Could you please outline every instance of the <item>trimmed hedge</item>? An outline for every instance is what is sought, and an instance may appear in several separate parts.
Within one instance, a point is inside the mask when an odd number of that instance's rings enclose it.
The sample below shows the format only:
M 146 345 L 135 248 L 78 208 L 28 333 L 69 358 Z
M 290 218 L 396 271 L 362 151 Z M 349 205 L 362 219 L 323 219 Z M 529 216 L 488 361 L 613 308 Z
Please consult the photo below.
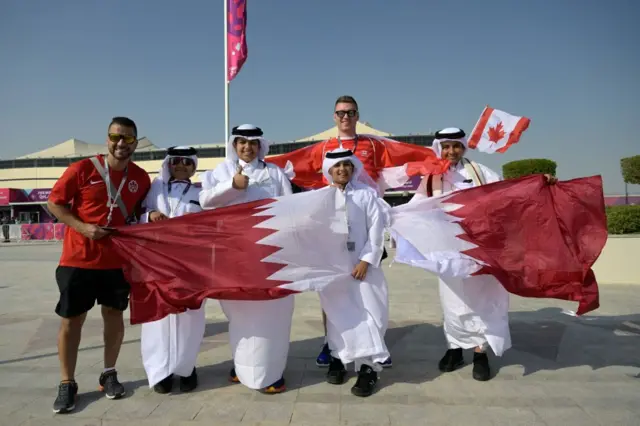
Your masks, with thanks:
M 640 184 L 640 155 L 636 155 L 636 156 L 624 158 L 621 159 L 621 166 L 623 179 L 625 183 L 632 184 Z
M 616 206 L 610 206 L 606 207 L 607 221 L 608 230 L 610 234 L 625 234 L 640 233 L 640 205 L 618 205 Z
M 511 179 L 536 174 L 549 174 L 555 176 L 557 165 L 554 161 L 546 159 L 525 159 L 510 162 L 503 165 L 502 170 L 504 179 Z

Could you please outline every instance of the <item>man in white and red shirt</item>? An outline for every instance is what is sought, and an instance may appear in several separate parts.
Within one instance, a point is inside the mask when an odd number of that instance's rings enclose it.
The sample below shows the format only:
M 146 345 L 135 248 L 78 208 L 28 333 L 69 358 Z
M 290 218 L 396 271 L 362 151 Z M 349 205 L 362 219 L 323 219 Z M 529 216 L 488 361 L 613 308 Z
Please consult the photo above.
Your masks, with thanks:
M 97 303 L 101 305 L 104 328 L 104 370 L 99 378 L 99 386 L 109 399 L 116 399 L 125 394 L 124 388 L 118 380 L 115 366 L 124 335 L 123 313 L 128 307 L 130 287 L 123 274 L 122 267 L 123 260 L 111 249 L 108 237 L 113 228 L 133 222 L 150 187 L 149 174 L 129 160 L 137 147 L 137 127 L 133 121 L 125 117 L 115 117 L 109 125 L 107 138 L 108 154 L 81 160 L 70 165 L 53 187 L 48 200 L 48 208 L 59 221 L 66 224 L 62 253 L 56 273 L 60 296 L 55 311 L 62 319 L 58 337 L 58 350 L 62 376 L 53 410 L 57 413 L 65 413 L 73 410 L 78 389 L 74 376 L 82 327 L 88 311 Z

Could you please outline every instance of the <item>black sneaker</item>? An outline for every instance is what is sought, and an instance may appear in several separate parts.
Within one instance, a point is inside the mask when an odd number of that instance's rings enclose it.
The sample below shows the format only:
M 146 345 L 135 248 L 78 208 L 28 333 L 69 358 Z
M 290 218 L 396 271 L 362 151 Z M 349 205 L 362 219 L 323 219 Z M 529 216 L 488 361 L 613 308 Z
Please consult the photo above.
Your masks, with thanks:
M 346 374 L 346 370 L 343 364 L 340 359 L 332 357 L 326 377 L 328 383 L 332 384 L 339 385 L 344 383 Z
M 180 391 L 183 392 L 189 392 L 193 390 L 197 387 L 198 383 L 197 372 L 196 374 L 196 369 L 194 368 L 190 376 L 186 377 L 180 377 Z
M 170 375 L 155 385 L 154 386 L 153 388 L 156 393 L 162 394 L 166 394 L 171 392 L 173 385 L 173 375 Z
M 464 365 L 464 360 L 462 348 L 448 349 L 443 357 L 439 362 L 438 365 L 439 370 L 443 372 L 451 372 L 455 370 Z
M 482 381 L 487 381 L 491 378 L 488 357 L 486 353 L 480 353 L 474 352 L 473 365 L 472 375 L 475 380 Z
M 59 384 L 58 393 L 53 405 L 53 412 L 62 414 L 64 413 L 68 413 L 75 409 L 75 403 L 78 390 L 77 382 L 73 381 L 66 382 L 62 382 Z
M 117 374 L 116 370 L 112 370 L 101 374 L 99 378 L 99 389 L 101 392 L 105 392 L 105 396 L 109 399 L 117 399 L 121 397 L 125 394 L 125 390 L 122 384 L 118 381 Z
M 378 379 L 378 375 L 371 367 L 367 365 L 363 365 L 358 373 L 358 377 L 356 383 L 351 389 L 352 394 L 359 397 L 367 397 L 372 394 Z

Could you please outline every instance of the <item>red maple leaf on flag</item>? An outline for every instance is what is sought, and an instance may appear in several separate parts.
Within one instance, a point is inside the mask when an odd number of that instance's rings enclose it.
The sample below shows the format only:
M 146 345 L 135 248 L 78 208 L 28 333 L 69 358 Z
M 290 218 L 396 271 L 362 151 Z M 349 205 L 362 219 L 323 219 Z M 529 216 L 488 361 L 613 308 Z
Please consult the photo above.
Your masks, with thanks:
M 500 141 L 505 135 L 503 128 L 502 122 L 500 122 L 494 127 L 489 127 L 488 133 L 488 137 L 490 141 L 496 143 Z

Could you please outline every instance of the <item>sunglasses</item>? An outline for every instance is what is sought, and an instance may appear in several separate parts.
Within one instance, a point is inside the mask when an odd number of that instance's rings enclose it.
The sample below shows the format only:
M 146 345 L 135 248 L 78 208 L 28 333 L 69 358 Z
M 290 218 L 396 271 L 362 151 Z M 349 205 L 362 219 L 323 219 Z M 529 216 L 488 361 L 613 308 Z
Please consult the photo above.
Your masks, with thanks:
M 194 161 L 190 158 L 182 157 L 174 157 L 170 159 L 170 163 L 172 166 L 176 166 L 179 164 L 181 164 L 185 166 L 190 166 L 194 165 Z
M 357 110 L 337 110 L 339 111 L 335 111 L 335 113 L 339 118 L 343 118 L 346 115 L 351 118 L 355 116 L 357 114 Z
M 108 137 L 111 142 L 116 143 L 122 140 L 127 144 L 132 144 L 137 141 L 137 140 L 136 136 L 128 135 L 124 135 L 116 133 L 110 133 L 109 132 Z

